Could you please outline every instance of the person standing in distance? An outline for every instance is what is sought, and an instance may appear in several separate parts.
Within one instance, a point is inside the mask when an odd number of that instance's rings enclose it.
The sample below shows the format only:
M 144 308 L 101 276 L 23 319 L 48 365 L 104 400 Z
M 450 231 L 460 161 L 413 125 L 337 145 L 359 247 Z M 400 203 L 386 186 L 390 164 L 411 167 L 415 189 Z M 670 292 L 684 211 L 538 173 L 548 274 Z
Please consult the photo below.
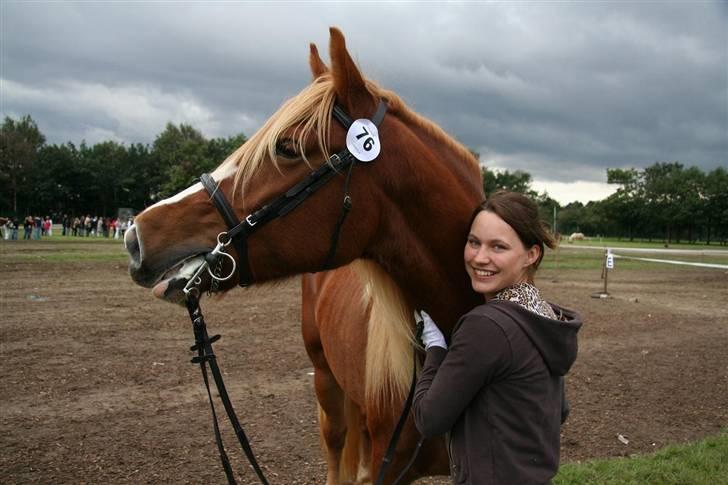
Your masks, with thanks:
M 452 332 L 449 349 L 445 338 L 431 318 L 423 311 L 424 328 L 422 339 L 427 355 L 417 384 L 413 404 L 415 424 L 424 438 L 446 434 L 452 481 L 457 484 L 547 484 L 558 471 L 560 447 L 560 426 L 568 414 L 563 378 L 575 361 L 577 353 L 577 333 L 582 323 L 578 313 L 544 301 L 534 283 L 534 275 L 543 257 L 545 246 L 554 248 L 556 243 L 538 216 L 537 206 L 523 194 L 499 191 L 475 209 L 464 252 L 465 268 L 475 291 L 485 296 L 485 302 L 460 318 Z

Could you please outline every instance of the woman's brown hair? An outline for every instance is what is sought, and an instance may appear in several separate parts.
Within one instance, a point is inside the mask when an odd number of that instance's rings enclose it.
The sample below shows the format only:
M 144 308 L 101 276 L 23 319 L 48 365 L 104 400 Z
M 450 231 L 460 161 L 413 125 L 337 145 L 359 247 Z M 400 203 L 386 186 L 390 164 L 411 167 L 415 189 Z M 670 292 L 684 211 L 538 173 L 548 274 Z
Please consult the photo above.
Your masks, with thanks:
M 529 198 L 521 193 L 506 191 L 499 191 L 491 195 L 488 199 L 477 206 L 472 215 L 470 226 L 481 211 L 486 211 L 496 214 L 514 229 L 526 249 L 530 248 L 534 245 L 540 246 L 540 256 L 528 269 L 529 281 L 533 283 L 533 275 L 538 268 L 544 256 L 545 246 L 555 250 L 557 243 L 546 224 L 540 219 L 537 205 Z

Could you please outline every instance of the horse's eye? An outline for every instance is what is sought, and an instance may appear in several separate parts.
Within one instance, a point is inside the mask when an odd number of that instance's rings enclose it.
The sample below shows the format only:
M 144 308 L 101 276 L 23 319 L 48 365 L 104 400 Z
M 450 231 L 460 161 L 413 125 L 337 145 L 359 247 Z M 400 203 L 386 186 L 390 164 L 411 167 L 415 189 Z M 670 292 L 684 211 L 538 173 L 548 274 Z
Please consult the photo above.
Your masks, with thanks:
M 299 154 L 297 152 L 295 148 L 292 140 L 288 139 L 280 139 L 276 144 L 276 154 L 285 158 L 294 159 L 299 158 Z

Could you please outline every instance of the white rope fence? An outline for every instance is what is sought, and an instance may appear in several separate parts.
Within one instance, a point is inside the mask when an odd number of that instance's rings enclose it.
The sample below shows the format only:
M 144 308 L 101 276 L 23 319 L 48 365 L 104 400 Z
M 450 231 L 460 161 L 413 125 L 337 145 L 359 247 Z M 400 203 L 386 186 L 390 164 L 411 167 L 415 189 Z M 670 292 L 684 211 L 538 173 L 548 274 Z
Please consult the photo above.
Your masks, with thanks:
M 558 249 L 575 249 L 601 251 L 606 255 L 611 254 L 613 258 L 660 263 L 728 270 L 728 265 L 724 264 L 697 262 L 630 256 L 615 253 L 641 253 L 662 254 L 692 256 L 723 256 L 728 257 L 728 250 L 694 249 L 696 250 L 686 249 L 639 248 L 621 247 L 606 247 L 579 245 L 573 245 L 560 245 Z
M 643 253 L 681 255 L 712 256 L 724 256 L 728 257 L 728 250 L 714 249 L 674 249 L 652 248 L 617 247 L 579 245 L 573 244 L 560 244 L 559 249 L 579 249 L 601 251 L 609 250 L 614 251 L 618 251 L 622 253 Z
M 672 264 L 677 265 L 683 265 L 700 267 L 722 269 L 728 270 L 728 265 L 720 264 L 693 262 L 670 260 L 647 258 L 625 256 L 612 253 L 612 257 L 616 258 L 641 261 Z
M 591 294 L 592 298 L 609 298 L 610 296 L 607 290 L 607 283 L 610 270 L 614 269 L 614 259 L 620 259 L 677 265 L 728 270 L 728 264 L 709 263 L 661 259 L 631 256 L 627 256 L 614 253 L 615 249 L 621 252 L 652 253 L 664 253 L 687 255 L 694 255 L 699 254 L 702 256 L 708 255 L 723 256 L 728 256 L 728 251 L 722 250 L 684 250 L 666 249 L 630 248 L 620 247 L 616 248 L 587 246 L 566 246 L 566 248 L 583 249 L 589 249 L 603 251 L 602 274 L 601 278 L 604 282 L 603 291 Z

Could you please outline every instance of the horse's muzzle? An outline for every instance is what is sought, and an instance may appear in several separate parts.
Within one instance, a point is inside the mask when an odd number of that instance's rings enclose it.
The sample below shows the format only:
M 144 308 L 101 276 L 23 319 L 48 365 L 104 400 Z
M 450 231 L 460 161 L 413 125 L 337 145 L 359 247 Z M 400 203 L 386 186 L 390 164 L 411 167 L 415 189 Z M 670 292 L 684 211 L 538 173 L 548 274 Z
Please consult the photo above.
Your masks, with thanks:
M 130 264 L 140 265 L 141 261 L 141 252 L 136 232 L 136 228 L 133 224 L 126 232 L 124 236 L 124 241 L 125 247 L 130 257 Z
M 129 271 L 130 275 L 135 282 L 141 286 L 146 287 L 152 287 L 158 278 L 154 272 L 146 271 L 143 266 L 142 261 L 142 254 L 140 242 L 137 236 L 136 228 L 133 224 L 126 232 L 124 238 L 125 247 L 129 255 Z

